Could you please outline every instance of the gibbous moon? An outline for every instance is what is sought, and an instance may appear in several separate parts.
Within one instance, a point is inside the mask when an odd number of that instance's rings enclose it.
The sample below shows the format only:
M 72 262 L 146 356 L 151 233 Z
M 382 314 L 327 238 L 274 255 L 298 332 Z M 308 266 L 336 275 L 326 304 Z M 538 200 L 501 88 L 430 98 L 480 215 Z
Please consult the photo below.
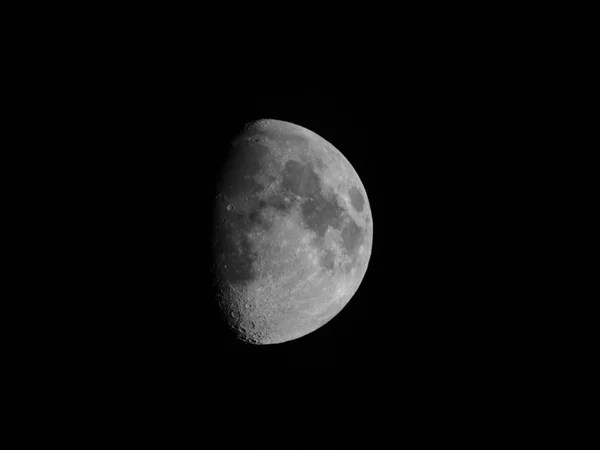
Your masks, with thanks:
M 357 290 L 366 272 L 372 249 L 373 225 L 370 206 L 365 189 L 356 171 L 340 151 L 320 136 L 301 126 L 284 121 L 265 119 L 247 124 L 231 144 L 230 156 L 222 173 L 214 208 L 214 221 L 212 241 L 214 250 L 213 271 L 219 305 L 226 321 L 239 339 L 253 344 L 275 344 L 297 339 L 318 329 L 340 312 Z

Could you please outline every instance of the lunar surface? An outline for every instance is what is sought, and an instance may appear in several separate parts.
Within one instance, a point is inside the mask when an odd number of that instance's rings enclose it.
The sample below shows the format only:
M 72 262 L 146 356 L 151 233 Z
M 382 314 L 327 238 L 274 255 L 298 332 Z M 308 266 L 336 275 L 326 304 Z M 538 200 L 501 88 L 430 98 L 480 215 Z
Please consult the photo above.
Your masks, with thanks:
M 255 344 L 275 344 L 297 339 L 318 329 L 339 313 L 356 292 L 366 272 L 372 248 L 373 225 L 369 202 L 363 185 L 352 165 L 334 146 L 313 132 L 301 126 L 278 120 L 261 120 L 248 124 L 231 144 L 231 153 L 223 172 L 214 207 L 214 221 L 212 241 L 214 246 L 213 274 L 220 308 L 228 324 L 239 339 Z

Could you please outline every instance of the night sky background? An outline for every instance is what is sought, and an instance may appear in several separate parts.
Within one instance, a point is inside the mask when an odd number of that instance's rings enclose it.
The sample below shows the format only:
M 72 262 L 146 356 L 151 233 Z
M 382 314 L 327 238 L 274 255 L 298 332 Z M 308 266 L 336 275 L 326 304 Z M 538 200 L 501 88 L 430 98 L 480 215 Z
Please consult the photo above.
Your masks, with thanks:
M 235 40 L 216 46 L 206 43 L 191 59 L 191 69 L 161 69 L 151 101 L 151 147 L 144 151 L 139 167 L 143 177 L 135 198 L 132 232 L 135 260 L 129 262 L 122 276 L 129 279 L 123 310 L 128 326 L 120 358 L 126 368 L 132 415 L 150 427 L 180 435 L 197 433 L 199 442 L 221 437 L 226 445 L 247 444 L 281 448 L 298 448 L 323 444 L 331 448 L 378 447 L 403 433 L 433 433 L 449 420 L 451 406 L 447 398 L 449 348 L 446 343 L 443 302 L 436 277 L 431 156 L 434 98 L 432 86 L 414 67 L 405 66 L 402 46 L 332 36 L 280 34 L 267 37 Z M 369 267 L 358 291 L 344 309 L 324 327 L 298 340 L 270 346 L 254 346 L 236 341 L 221 322 L 208 278 L 210 209 L 219 167 L 225 157 L 229 141 L 247 122 L 262 118 L 273 118 L 295 123 L 314 131 L 338 148 L 356 169 L 366 189 L 373 213 L 374 237 Z

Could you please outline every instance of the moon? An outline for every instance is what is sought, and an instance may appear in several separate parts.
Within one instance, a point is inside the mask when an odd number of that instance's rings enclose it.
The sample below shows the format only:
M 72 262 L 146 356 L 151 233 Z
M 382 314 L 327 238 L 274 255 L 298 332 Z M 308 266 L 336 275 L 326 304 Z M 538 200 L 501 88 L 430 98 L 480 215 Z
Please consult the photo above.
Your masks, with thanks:
M 365 189 L 356 171 L 340 151 L 317 134 L 299 125 L 280 120 L 262 119 L 246 125 L 231 143 L 229 156 L 221 174 L 214 206 L 212 234 L 213 256 L 212 273 L 220 309 L 227 324 L 240 340 L 257 345 L 282 343 L 302 337 L 318 329 L 337 315 L 355 294 L 365 275 L 371 254 L 373 234 L 373 224 L 370 206 Z

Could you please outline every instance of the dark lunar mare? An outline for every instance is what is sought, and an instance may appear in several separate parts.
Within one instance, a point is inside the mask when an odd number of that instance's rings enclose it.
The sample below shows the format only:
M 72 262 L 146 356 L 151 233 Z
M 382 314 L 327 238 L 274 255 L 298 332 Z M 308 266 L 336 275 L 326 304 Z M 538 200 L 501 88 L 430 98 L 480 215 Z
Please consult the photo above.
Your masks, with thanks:
M 362 195 L 356 186 L 352 186 L 349 192 L 351 203 L 355 210 L 360 213 L 363 209 L 364 205 L 364 200 Z
M 358 255 L 354 253 L 365 239 L 362 230 L 339 204 L 335 195 L 325 196 L 321 179 L 315 172 L 312 163 L 303 164 L 296 161 L 288 161 L 285 166 L 282 184 L 282 188 L 287 190 L 303 198 L 301 209 L 303 219 L 308 229 L 316 233 L 316 244 L 320 247 L 327 229 L 331 227 L 341 232 L 342 242 L 347 254 L 355 261 Z M 329 269 L 333 268 L 333 255 L 326 254 L 321 262 L 322 266 Z
M 285 165 L 283 173 L 282 187 L 302 197 L 307 197 L 317 192 L 320 188 L 320 179 L 313 169 L 312 163 L 303 164 L 293 160 L 289 160 Z
M 342 241 L 347 253 L 352 259 L 354 264 L 358 257 L 358 253 L 356 252 L 364 240 L 364 235 L 361 228 L 352 220 L 347 223 L 341 233 Z
M 264 202 L 265 204 L 261 207 L 268 206 L 272 207 L 280 212 L 288 212 L 291 208 L 290 200 L 286 200 L 283 196 L 277 194 L 273 194 Z
M 324 257 L 321 260 L 321 266 L 326 269 L 330 271 L 334 270 L 335 258 L 335 254 L 334 252 L 330 250 L 326 250 Z

